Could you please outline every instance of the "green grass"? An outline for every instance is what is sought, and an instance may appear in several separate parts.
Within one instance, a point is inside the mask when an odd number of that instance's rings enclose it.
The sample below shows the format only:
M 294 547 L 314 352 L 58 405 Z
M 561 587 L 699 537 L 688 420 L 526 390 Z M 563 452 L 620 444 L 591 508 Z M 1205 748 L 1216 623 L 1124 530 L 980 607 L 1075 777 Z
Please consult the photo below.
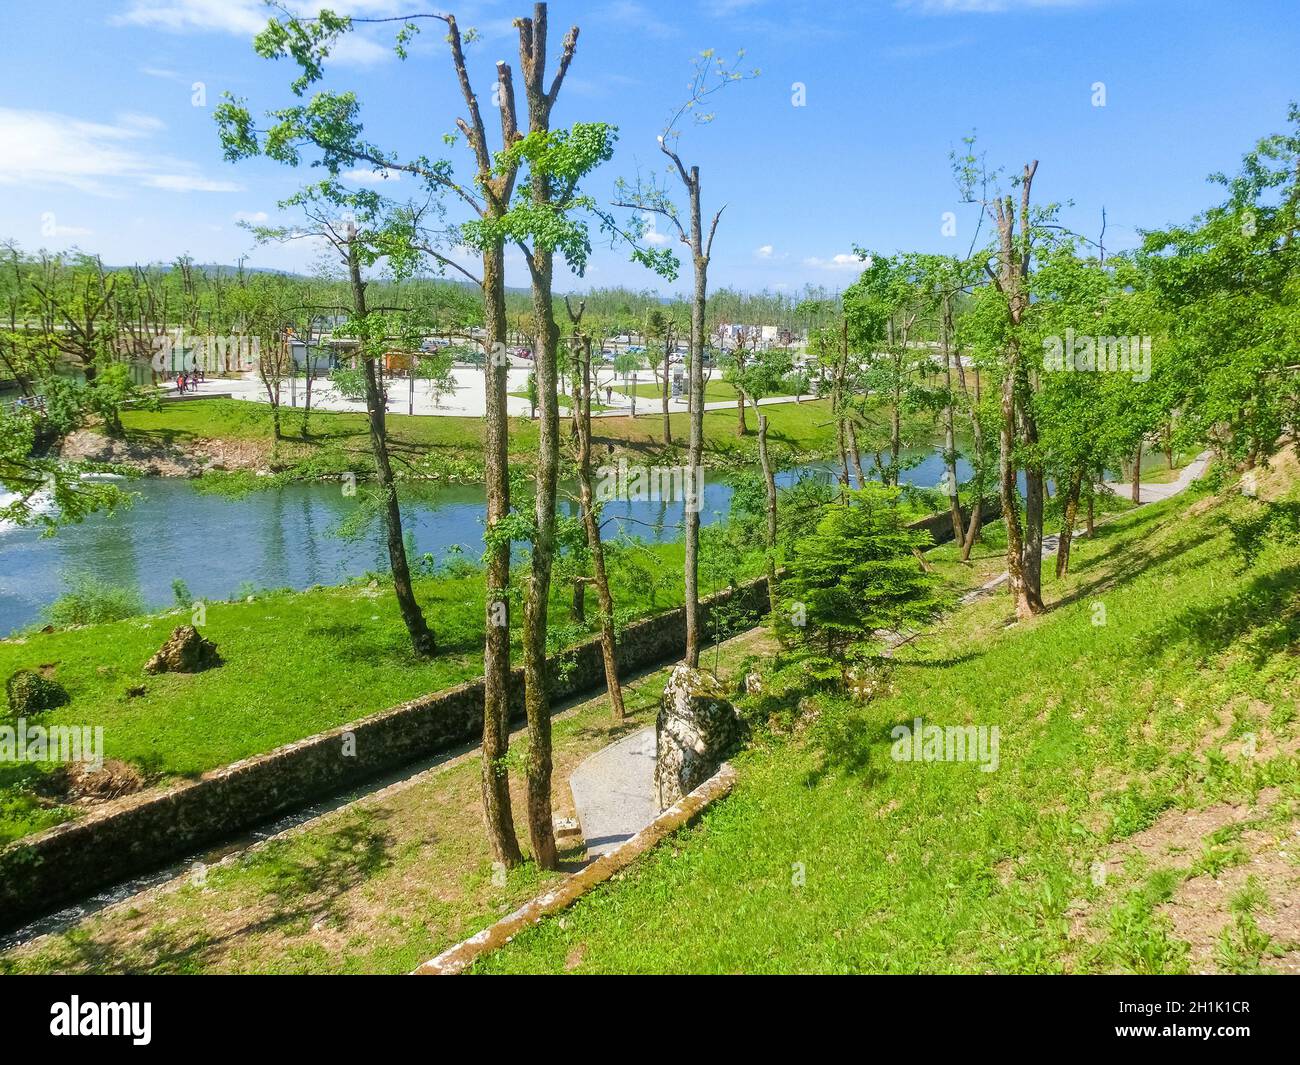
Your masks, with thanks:
M 1094 886 L 1089 873 L 1110 846 L 1152 825 L 1164 812 L 1251 800 L 1268 786 L 1300 799 L 1300 770 L 1293 755 L 1237 760 L 1203 747 L 1224 706 L 1254 706 L 1273 729 L 1291 729 L 1300 685 L 1300 536 L 1265 541 L 1250 565 L 1239 548 L 1267 524 L 1260 515 L 1298 513 L 1300 492 L 1275 505 L 1233 498 L 1187 517 L 1193 495 L 1135 510 L 1099 527 L 1097 538 L 1076 544 L 1072 573 L 1063 582 L 1045 581 L 1051 613 L 1010 627 L 1005 596 L 983 601 L 950 617 L 931 635 L 900 649 L 888 693 L 865 705 L 801 690 L 798 678 L 777 674 L 763 704 L 748 707 L 758 726 L 758 742 L 736 760 L 740 780 L 732 796 L 624 875 L 591 893 L 560 920 L 548 919 L 478 965 L 481 972 L 929 972 L 1184 971 L 1187 951 L 1158 909 L 1180 880 L 1165 870 L 1120 891 Z M 891 728 L 919 716 L 935 724 L 998 725 L 1001 767 L 987 774 L 968 762 L 903 763 L 890 757 Z M 1261 943 L 1244 916 L 1222 948 L 1234 965 Z M 1085 933 L 1071 928 L 1080 914 L 1090 915 Z
M 737 391 L 731 383 L 721 380 L 711 380 L 705 384 L 705 402 L 735 401 L 738 395 Z M 625 387 L 615 385 L 618 389 L 626 394 L 634 391 L 639 398 L 662 400 L 662 386 L 654 383 L 642 383 L 633 388 L 630 383 Z
M 46 665 L 71 696 L 69 705 L 40 714 L 41 725 L 103 725 L 106 757 L 134 762 L 152 776 L 191 775 L 256 754 L 430 692 L 434 692 L 481 675 L 484 589 L 480 572 L 462 576 L 443 576 L 416 581 L 417 596 L 440 644 L 440 655 L 428 661 L 414 656 L 390 586 L 381 584 L 258 593 L 252 602 L 209 602 L 200 631 L 216 643 L 226 664 L 201 674 L 145 676 L 141 668 L 175 627 L 191 621 L 188 609 L 0 641 L 0 677 Z M 621 622 L 680 605 L 681 543 L 612 550 L 610 557 L 611 583 Z M 23 764 L 0 765 L 0 844 L 65 818 L 71 811 L 43 806 L 32 796 L 33 767 Z M 587 625 L 572 621 L 570 585 L 556 575 L 550 609 L 553 644 L 556 652 L 598 630 L 594 590 L 587 593 Z M 734 548 L 714 547 L 719 572 L 710 575 L 715 585 L 759 574 L 761 559 Z M 705 548 L 725 532 L 706 529 Z M 146 694 L 130 698 L 126 690 L 143 683 Z
M 282 411 L 283 439 L 272 449 L 271 411 L 264 404 L 218 399 L 164 404 L 159 411 L 133 410 L 122 415 L 128 439 L 136 444 L 173 445 L 201 449 L 207 440 L 243 445 L 269 467 L 304 477 L 330 476 L 369 467 L 369 445 L 365 415 L 351 412 L 311 412 L 307 435 L 302 435 L 301 411 Z M 387 420 L 391 448 L 401 475 L 464 480 L 481 479 L 483 426 L 482 419 L 450 416 L 414 416 L 391 414 Z M 835 434 L 827 400 L 768 405 L 769 437 L 781 462 L 831 455 L 835 446 Z M 664 447 L 661 412 L 651 408 L 635 417 L 602 417 L 593 423 L 593 443 L 602 453 L 608 449 L 649 460 L 656 457 L 675 460 L 684 448 L 688 433 L 688 413 L 670 414 L 674 447 Z M 753 426 L 745 438 L 737 438 L 735 410 L 705 411 L 705 460 L 710 466 L 748 464 L 756 459 L 757 443 Z M 512 461 L 526 462 L 537 454 L 537 422 L 521 417 L 510 419 Z M 917 426 L 911 437 L 930 439 L 932 427 Z

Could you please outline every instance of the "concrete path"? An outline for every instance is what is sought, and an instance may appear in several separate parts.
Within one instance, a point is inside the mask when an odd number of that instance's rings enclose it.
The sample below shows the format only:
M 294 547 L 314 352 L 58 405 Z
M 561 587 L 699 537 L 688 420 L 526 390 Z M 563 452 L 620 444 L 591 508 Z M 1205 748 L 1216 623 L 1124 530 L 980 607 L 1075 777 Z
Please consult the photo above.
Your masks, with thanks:
M 614 385 L 611 402 L 604 411 L 593 411 L 593 417 L 628 417 L 631 411 L 631 396 Z M 638 396 L 636 407 L 637 416 L 662 414 L 662 399 L 658 396 Z M 798 396 L 771 396 L 757 400 L 760 406 L 810 401 L 814 401 L 817 397 L 809 393 Z M 703 407 L 705 411 L 736 409 L 736 399 L 723 400 L 706 401 Z M 670 398 L 669 413 L 687 412 L 689 408 L 685 399 Z M 752 413 L 752 404 L 746 402 L 747 416 Z M 601 394 L 601 403 L 606 402 Z
M 651 823 L 659 813 L 655 797 L 653 780 L 656 749 L 656 729 L 650 725 L 589 756 L 575 769 L 570 779 L 570 786 L 589 857 L 594 859 L 610 851 Z
M 1141 504 L 1164 500 L 1182 492 L 1195 480 L 1202 476 L 1209 462 L 1211 456 L 1210 452 L 1204 452 L 1188 464 L 1173 481 L 1162 483 L 1141 483 L 1139 497 Z M 1131 499 L 1131 482 L 1105 482 L 1105 486 L 1117 496 L 1124 499 Z

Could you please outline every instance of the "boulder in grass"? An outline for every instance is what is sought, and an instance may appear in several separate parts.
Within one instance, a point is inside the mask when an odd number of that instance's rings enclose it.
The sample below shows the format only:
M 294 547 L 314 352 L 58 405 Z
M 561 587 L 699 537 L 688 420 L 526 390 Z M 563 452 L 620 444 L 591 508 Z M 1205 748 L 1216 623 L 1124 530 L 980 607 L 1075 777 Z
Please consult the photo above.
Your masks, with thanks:
M 70 700 L 67 691 L 57 682 L 31 670 L 18 670 L 6 680 L 6 691 L 9 713 L 14 717 L 27 717 L 43 711 L 66 705 Z
M 154 674 L 166 672 L 181 673 L 195 673 L 220 666 L 223 662 L 214 643 L 202 637 L 194 626 L 186 625 L 175 628 L 166 642 L 144 667 L 146 673 Z
M 679 664 L 673 671 L 664 691 L 656 726 L 655 788 L 659 809 L 666 809 L 711 777 L 741 737 L 741 721 L 720 682 L 710 674 Z

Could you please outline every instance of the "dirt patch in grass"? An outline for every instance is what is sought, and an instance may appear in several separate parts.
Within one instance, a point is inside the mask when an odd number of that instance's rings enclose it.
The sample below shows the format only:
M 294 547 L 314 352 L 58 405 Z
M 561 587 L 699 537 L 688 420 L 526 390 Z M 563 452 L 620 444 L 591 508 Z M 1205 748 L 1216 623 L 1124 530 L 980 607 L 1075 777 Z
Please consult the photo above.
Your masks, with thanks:
M 1108 868 L 1122 868 L 1135 858 L 1139 858 L 1145 868 L 1170 868 L 1182 871 L 1190 870 L 1202 851 L 1204 841 L 1212 834 L 1228 826 L 1255 818 L 1276 799 L 1276 790 L 1260 793 L 1260 805 L 1220 803 L 1201 810 L 1173 810 L 1164 814 L 1148 828 L 1114 844 L 1107 853 L 1105 860 Z
M 1179 886 L 1171 900 L 1156 909 L 1171 921 L 1175 935 L 1189 944 L 1191 970 L 1196 973 L 1243 971 L 1256 964 L 1266 969 L 1300 975 L 1300 818 L 1294 816 L 1264 827 L 1244 830 L 1236 842 L 1242 852 L 1238 863 L 1216 873 L 1190 877 Z M 1242 929 L 1241 920 L 1249 920 L 1257 931 L 1256 939 Z

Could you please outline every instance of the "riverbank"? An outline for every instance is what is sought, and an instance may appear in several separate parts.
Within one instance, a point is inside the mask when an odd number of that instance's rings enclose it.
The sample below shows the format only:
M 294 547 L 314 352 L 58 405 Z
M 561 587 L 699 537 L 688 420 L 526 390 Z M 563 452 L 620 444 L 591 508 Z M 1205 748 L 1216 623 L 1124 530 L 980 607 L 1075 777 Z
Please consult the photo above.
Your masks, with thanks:
M 104 757 L 130 763 L 150 784 L 176 777 L 189 777 L 482 675 L 483 573 L 467 564 L 468 573 L 450 571 L 416 581 L 416 593 L 439 642 L 439 654 L 430 660 L 414 656 L 390 586 L 380 579 L 302 591 L 260 591 L 239 600 L 202 603 L 201 633 L 215 642 L 226 664 L 203 673 L 144 676 L 142 667 L 175 627 L 191 622 L 193 607 L 58 631 L 35 631 L 0 642 L 0 678 L 22 669 L 39 670 L 68 690 L 69 704 L 40 714 L 39 725 L 104 727 Z M 681 605 L 682 545 L 667 543 L 610 549 L 608 567 L 620 625 Z M 0 844 L 76 816 L 80 807 L 43 793 L 50 765 L 7 762 L 0 766 Z M 707 574 L 708 590 L 761 574 L 761 554 L 727 540 L 725 527 L 705 529 L 704 547 L 716 561 Z M 554 583 L 550 605 L 552 654 L 599 631 L 594 592 L 583 620 L 575 615 L 571 585 L 560 576 Z M 522 570 L 511 589 L 512 601 L 521 602 Z
M 100 443 L 125 464 L 150 476 L 170 465 L 187 475 L 234 470 L 283 475 L 295 479 L 317 479 L 351 473 L 364 477 L 372 465 L 366 416 L 362 413 L 313 411 L 307 417 L 299 407 L 281 409 L 282 440 L 273 440 L 272 412 L 267 405 L 221 399 L 164 403 L 159 411 L 134 410 L 123 413 L 124 439 L 117 447 Z M 429 417 L 389 414 L 387 420 L 390 446 L 399 478 L 457 483 L 483 479 L 483 420 L 469 417 Z M 662 413 L 648 409 L 635 416 L 605 416 L 593 421 L 593 443 L 598 463 L 622 457 L 643 463 L 679 464 L 690 429 L 686 412 L 670 414 L 671 442 L 665 442 Z M 762 409 L 769 420 L 769 439 L 779 466 L 830 457 L 836 450 L 835 429 L 827 399 L 769 404 Z M 705 466 L 717 469 L 757 466 L 757 439 L 751 411 L 749 434 L 738 437 L 735 409 L 705 410 Z M 538 426 L 532 419 L 513 417 L 509 423 L 511 463 L 529 464 L 536 455 Z M 92 434 L 82 434 L 76 450 L 89 458 L 96 452 Z M 934 427 L 919 423 L 906 434 L 909 439 L 932 438 Z M 562 439 L 568 439 L 569 418 L 561 418 Z

